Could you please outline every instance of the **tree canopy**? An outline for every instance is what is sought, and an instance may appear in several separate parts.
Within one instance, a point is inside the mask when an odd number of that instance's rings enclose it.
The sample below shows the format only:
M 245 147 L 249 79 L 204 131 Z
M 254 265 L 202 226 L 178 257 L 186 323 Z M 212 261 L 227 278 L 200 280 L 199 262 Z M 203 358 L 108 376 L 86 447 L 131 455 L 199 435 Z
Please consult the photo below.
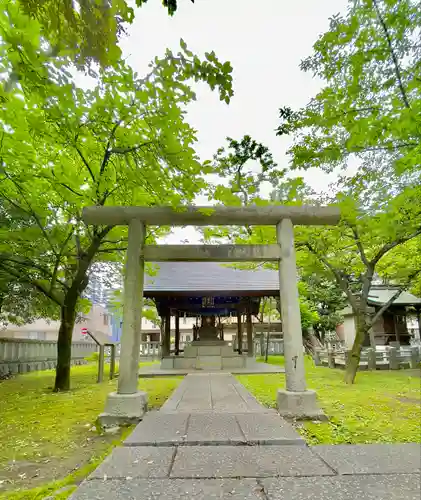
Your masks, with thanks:
M 40 34 L 42 38 L 48 45 L 48 52 L 51 57 L 69 57 L 78 67 L 89 68 L 94 63 L 104 67 L 117 64 L 121 57 L 121 50 L 118 45 L 119 38 L 126 33 L 127 26 L 132 23 L 135 17 L 135 9 L 130 2 L 125 0 L 71 1 L 60 2 L 55 0 L 3 0 L 2 7 L 3 14 L 7 17 L 14 16 L 18 11 L 25 14 L 28 20 L 27 29 L 31 20 L 36 20 L 40 28 Z M 7 36 L 17 50 L 19 44 L 23 54 L 32 42 L 32 50 L 37 46 L 35 39 L 27 40 L 25 45 L 21 45 L 27 32 L 18 32 L 12 21 L 9 25 L 4 16 L 1 20 L 2 28 L 6 28 Z M 162 0 L 163 5 L 171 16 L 176 12 L 178 5 L 176 0 Z M 135 7 L 142 7 L 148 0 L 135 0 Z M 14 29 L 13 35 L 8 29 Z
M 261 186 L 259 180 L 264 173 L 265 165 L 248 155 L 248 164 L 241 162 L 244 157 L 240 149 L 240 154 L 233 153 L 224 156 L 222 162 L 219 154 L 214 157 L 218 167 L 225 173 L 225 187 L 215 189 L 222 202 L 227 204 L 251 202 L 260 205 L 268 204 L 301 205 L 337 204 L 341 209 L 342 217 L 339 225 L 326 227 L 296 226 L 295 232 L 303 330 L 311 326 L 319 339 L 323 340 L 326 333 L 334 331 L 341 318 L 341 312 L 347 301 L 351 306 L 360 324 L 353 352 L 358 358 L 362 344 L 371 332 L 371 327 L 382 312 L 396 299 L 400 292 L 418 284 L 421 273 L 419 254 L 410 252 L 421 244 L 421 190 L 415 173 L 398 174 L 392 165 L 376 171 L 361 169 L 353 176 L 343 176 L 324 193 L 317 194 L 305 184 L 301 178 L 276 178 L 275 188 L 269 197 L 256 190 L 254 186 Z M 275 227 L 261 227 L 207 228 L 204 232 L 206 238 L 215 241 L 224 238 L 233 243 L 267 244 L 276 242 Z M 391 282 L 398 287 L 397 292 L 376 316 L 368 316 L 368 296 L 375 275 Z M 237 194 L 236 170 L 232 167 L 238 163 L 247 169 L 246 193 Z M 353 381 L 356 372 L 350 373 L 348 381 Z
M 418 253 L 413 253 L 419 248 L 421 235 L 420 201 L 421 147 L 421 76 L 419 32 L 421 27 L 421 12 L 419 2 L 411 0 L 363 0 L 359 2 L 350 2 L 347 14 L 332 16 L 329 29 L 314 45 L 314 53 L 301 63 L 301 68 L 322 79 L 322 90 L 301 110 L 292 110 L 288 105 L 281 108 L 278 135 L 292 134 L 295 142 L 289 151 L 292 169 L 319 168 L 329 172 L 335 169 L 348 169 L 347 174 L 333 188 L 335 195 L 327 194 L 322 202 L 339 202 L 342 210 L 342 223 L 335 228 L 307 229 L 298 232 L 297 240 L 306 253 L 306 265 L 316 273 L 330 275 L 346 294 L 357 318 L 358 329 L 346 375 L 347 382 L 354 382 L 362 344 L 381 310 L 374 317 L 368 313 L 367 299 L 375 272 L 399 287 L 397 293 L 384 308 L 388 307 L 404 288 L 418 287 L 421 268 Z M 358 164 L 356 173 L 349 175 L 350 158 Z
M 335 15 L 330 20 L 330 29 L 315 42 L 313 54 L 301 63 L 301 69 L 323 80 L 322 90 L 301 110 L 293 110 L 287 106 L 280 109 L 281 123 L 277 130 L 278 135 L 293 134 L 296 142 L 290 150 L 292 168 L 302 168 L 319 167 L 330 172 L 334 167 L 347 168 L 350 156 L 354 156 L 369 170 L 377 170 L 382 163 L 393 164 L 398 172 L 420 170 L 421 64 L 421 47 L 419 37 L 421 22 L 421 11 L 418 0 L 363 0 L 358 2 L 350 1 L 348 11 L 345 15 Z
M 3 210 L 17 214 L 12 232 L 0 240 L 0 268 L 2 272 L 30 286 L 47 297 L 61 309 L 61 326 L 59 334 L 59 360 L 55 389 L 68 389 L 71 334 L 78 305 L 84 307 L 80 297 L 88 284 L 90 267 L 97 259 L 111 261 L 121 259 L 119 251 L 127 245 L 127 229 L 108 226 L 92 228 L 85 226 L 80 217 L 84 205 L 177 205 L 189 202 L 206 186 L 204 175 L 212 168 L 201 163 L 193 147 L 196 140 L 195 130 L 185 121 L 185 105 L 196 97 L 188 82 L 193 78 L 204 81 L 219 93 L 221 100 L 228 102 L 233 93 L 230 63 L 220 63 L 214 53 L 207 53 L 205 60 L 193 55 L 182 40 L 180 54 L 174 55 L 169 49 L 164 57 L 155 59 L 148 74 L 141 78 L 122 62 L 115 67 L 100 70 L 96 87 L 91 90 L 80 89 L 62 67 L 48 68 L 49 75 L 37 89 L 19 85 L 1 89 L 1 140 L 0 195 Z M 160 229 L 150 228 L 147 238 L 152 242 Z M 2 70 L 7 72 L 8 60 L 2 59 Z

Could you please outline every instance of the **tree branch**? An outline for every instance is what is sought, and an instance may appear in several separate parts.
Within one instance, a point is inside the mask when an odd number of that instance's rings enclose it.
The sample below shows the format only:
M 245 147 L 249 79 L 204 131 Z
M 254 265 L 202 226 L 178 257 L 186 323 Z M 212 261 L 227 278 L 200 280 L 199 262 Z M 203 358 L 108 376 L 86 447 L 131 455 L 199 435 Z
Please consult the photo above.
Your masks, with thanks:
M 408 236 L 402 237 L 394 241 L 383 246 L 377 253 L 370 263 L 373 267 L 377 264 L 384 255 L 394 248 L 402 244 L 407 242 L 421 234 L 421 227 L 418 230 Z
M 392 144 L 381 146 L 376 147 L 356 146 L 348 150 L 347 150 L 345 146 L 343 153 L 344 154 L 362 153 L 367 152 L 386 151 L 399 149 L 418 146 L 418 144 L 414 142 L 415 143 L 410 143 Z M 332 150 L 332 148 L 326 148 L 326 150 Z
M 52 273 L 46 268 L 34 262 L 29 259 L 18 256 L 11 256 L 7 254 L 0 254 L 1 259 L 2 263 L 5 262 L 10 262 L 27 268 L 31 268 L 39 271 L 43 274 L 50 279 L 52 278 Z M 57 280 L 58 283 L 65 288 L 69 288 L 63 281 Z M 5 270 L 4 266 L 2 266 Z
M 101 199 L 99 200 L 99 204 L 100 206 L 104 205 L 107 199 L 116 191 L 122 186 L 117 182 L 117 185 L 110 191 L 106 190 L 103 195 Z
M 98 252 L 99 253 L 107 253 L 117 251 L 126 251 L 127 249 L 127 247 L 112 247 L 110 248 L 99 249 Z
M 66 184 L 62 182 L 57 183 L 62 186 L 71 192 L 75 194 L 80 197 L 84 197 L 84 195 L 76 191 L 72 188 Z
M 374 273 L 374 267 L 368 259 L 364 249 L 356 226 L 352 224 L 345 224 L 351 229 L 352 233 L 363 263 L 366 267 L 366 271 L 362 277 L 362 289 L 361 293 L 363 298 L 368 296 L 372 281 Z
M 39 291 L 49 298 L 54 302 L 61 307 L 63 303 L 63 295 L 55 293 L 47 289 L 43 283 L 38 280 L 33 280 L 28 277 L 28 275 L 22 275 L 16 270 L 9 267 L 5 268 L 0 260 L 0 268 L 6 273 L 32 286 Z
M 87 285 L 88 285 L 89 279 L 87 274 L 90 266 L 101 244 L 103 238 L 112 230 L 114 226 L 106 226 L 100 231 L 95 231 L 92 241 L 86 251 L 81 251 L 78 261 L 78 267 L 71 284 L 69 291 L 75 292 L 79 295 L 85 290 Z
M 23 189 L 20 185 L 14 178 L 5 172 L 5 175 L 14 185 L 19 192 L 23 200 L 29 209 L 25 209 L 19 205 L 18 205 L 13 201 L 3 194 L 2 195 L 7 201 L 17 208 L 23 211 L 35 219 L 35 221 L 38 226 L 51 249 L 55 256 L 57 254 L 56 250 L 50 238 L 41 221 L 29 202 L 26 197 Z
M 121 148 L 117 147 L 110 150 L 109 149 L 110 154 L 125 154 L 138 151 L 140 149 L 141 149 L 146 146 L 150 145 L 154 143 L 154 141 L 149 141 L 140 145 L 128 148 Z
M 410 109 L 411 107 L 407 96 L 406 91 L 403 85 L 401 73 L 396 55 L 392 45 L 392 43 L 388 28 L 378 6 L 377 0 L 373 0 L 373 4 L 378 17 L 383 29 L 387 42 L 392 59 L 396 76 L 402 99 L 406 107 Z
M 62 245 L 57 255 L 56 260 L 54 267 L 50 284 L 50 290 L 51 292 L 54 286 L 54 285 L 57 280 L 57 276 L 58 270 L 63 252 L 64 250 L 71 238 L 75 227 L 73 225 L 72 228 Z
M 75 142 L 74 146 L 78 154 L 88 171 L 94 183 L 96 183 L 96 180 L 92 170 L 88 163 L 83 154 Z
M 318 254 L 316 250 L 308 242 L 304 244 L 310 251 L 312 253 L 331 271 L 340 287 L 346 295 L 351 305 L 354 310 L 358 310 L 358 303 L 349 286 L 349 282 L 347 278 L 341 274 L 341 272 L 328 262 L 326 258 Z
M 108 140 L 107 143 L 104 154 L 100 169 L 100 177 L 102 176 L 106 168 L 109 159 L 112 153 L 110 149 L 111 144 L 115 136 L 115 134 L 119 126 L 123 120 L 121 119 L 117 121 L 117 122 L 113 127 Z
M 346 223 L 348 224 L 346 224 L 351 230 L 357 247 L 361 256 L 362 261 L 367 268 L 371 268 L 370 263 L 367 258 L 366 254 L 359 236 L 357 228 L 355 225 Z

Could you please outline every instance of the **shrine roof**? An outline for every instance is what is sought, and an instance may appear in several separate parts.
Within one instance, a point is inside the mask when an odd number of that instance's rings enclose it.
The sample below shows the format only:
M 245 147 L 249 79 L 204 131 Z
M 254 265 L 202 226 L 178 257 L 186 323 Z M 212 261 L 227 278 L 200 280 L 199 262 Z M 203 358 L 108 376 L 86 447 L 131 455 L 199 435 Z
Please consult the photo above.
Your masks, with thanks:
M 383 305 L 385 304 L 398 292 L 399 288 L 391 286 L 372 286 L 369 293 L 368 300 L 369 303 Z M 393 305 L 421 305 L 421 299 L 406 291 L 402 291 L 402 292 L 399 296 L 394 299 Z
M 145 275 L 144 294 L 147 298 L 166 293 L 177 295 L 183 295 L 215 292 L 228 293 L 234 292 L 245 296 L 249 291 L 251 295 L 276 294 L 279 290 L 279 274 L 277 270 L 260 269 L 254 270 L 233 268 L 228 265 L 214 262 L 161 262 L 153 265 L 156 270 L 156 274 L 152 276 Z

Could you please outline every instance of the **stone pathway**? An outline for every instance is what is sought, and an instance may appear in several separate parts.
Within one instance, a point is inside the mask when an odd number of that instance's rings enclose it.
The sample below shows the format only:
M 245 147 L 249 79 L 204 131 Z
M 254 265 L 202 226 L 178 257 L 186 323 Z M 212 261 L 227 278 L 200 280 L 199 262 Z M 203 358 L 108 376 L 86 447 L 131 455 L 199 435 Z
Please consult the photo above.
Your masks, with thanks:
M 308 446 L 291 425 L 280 417 L 275 411 L 263 407 L 232 375 L 224 373 L 201 373 L 187 376 L 159 412 L 149 412 L 121 447 L 116 448 L 71 497 L 72 500 L 177 500 L 181 499 L 280 500 L 420 500 L 421 449 L 419 444 Z

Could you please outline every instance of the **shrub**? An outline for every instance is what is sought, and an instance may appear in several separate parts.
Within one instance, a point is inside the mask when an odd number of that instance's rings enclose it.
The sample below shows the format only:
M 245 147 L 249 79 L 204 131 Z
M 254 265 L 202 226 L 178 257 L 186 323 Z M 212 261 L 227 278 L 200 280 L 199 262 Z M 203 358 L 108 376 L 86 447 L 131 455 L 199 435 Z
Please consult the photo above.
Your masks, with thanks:
M 94 362 L 98 361 L 99 357 L 99 353 L 97 352 L 93 352 L 93 353 L 86 357 L 84 359 L 89 362 Z

